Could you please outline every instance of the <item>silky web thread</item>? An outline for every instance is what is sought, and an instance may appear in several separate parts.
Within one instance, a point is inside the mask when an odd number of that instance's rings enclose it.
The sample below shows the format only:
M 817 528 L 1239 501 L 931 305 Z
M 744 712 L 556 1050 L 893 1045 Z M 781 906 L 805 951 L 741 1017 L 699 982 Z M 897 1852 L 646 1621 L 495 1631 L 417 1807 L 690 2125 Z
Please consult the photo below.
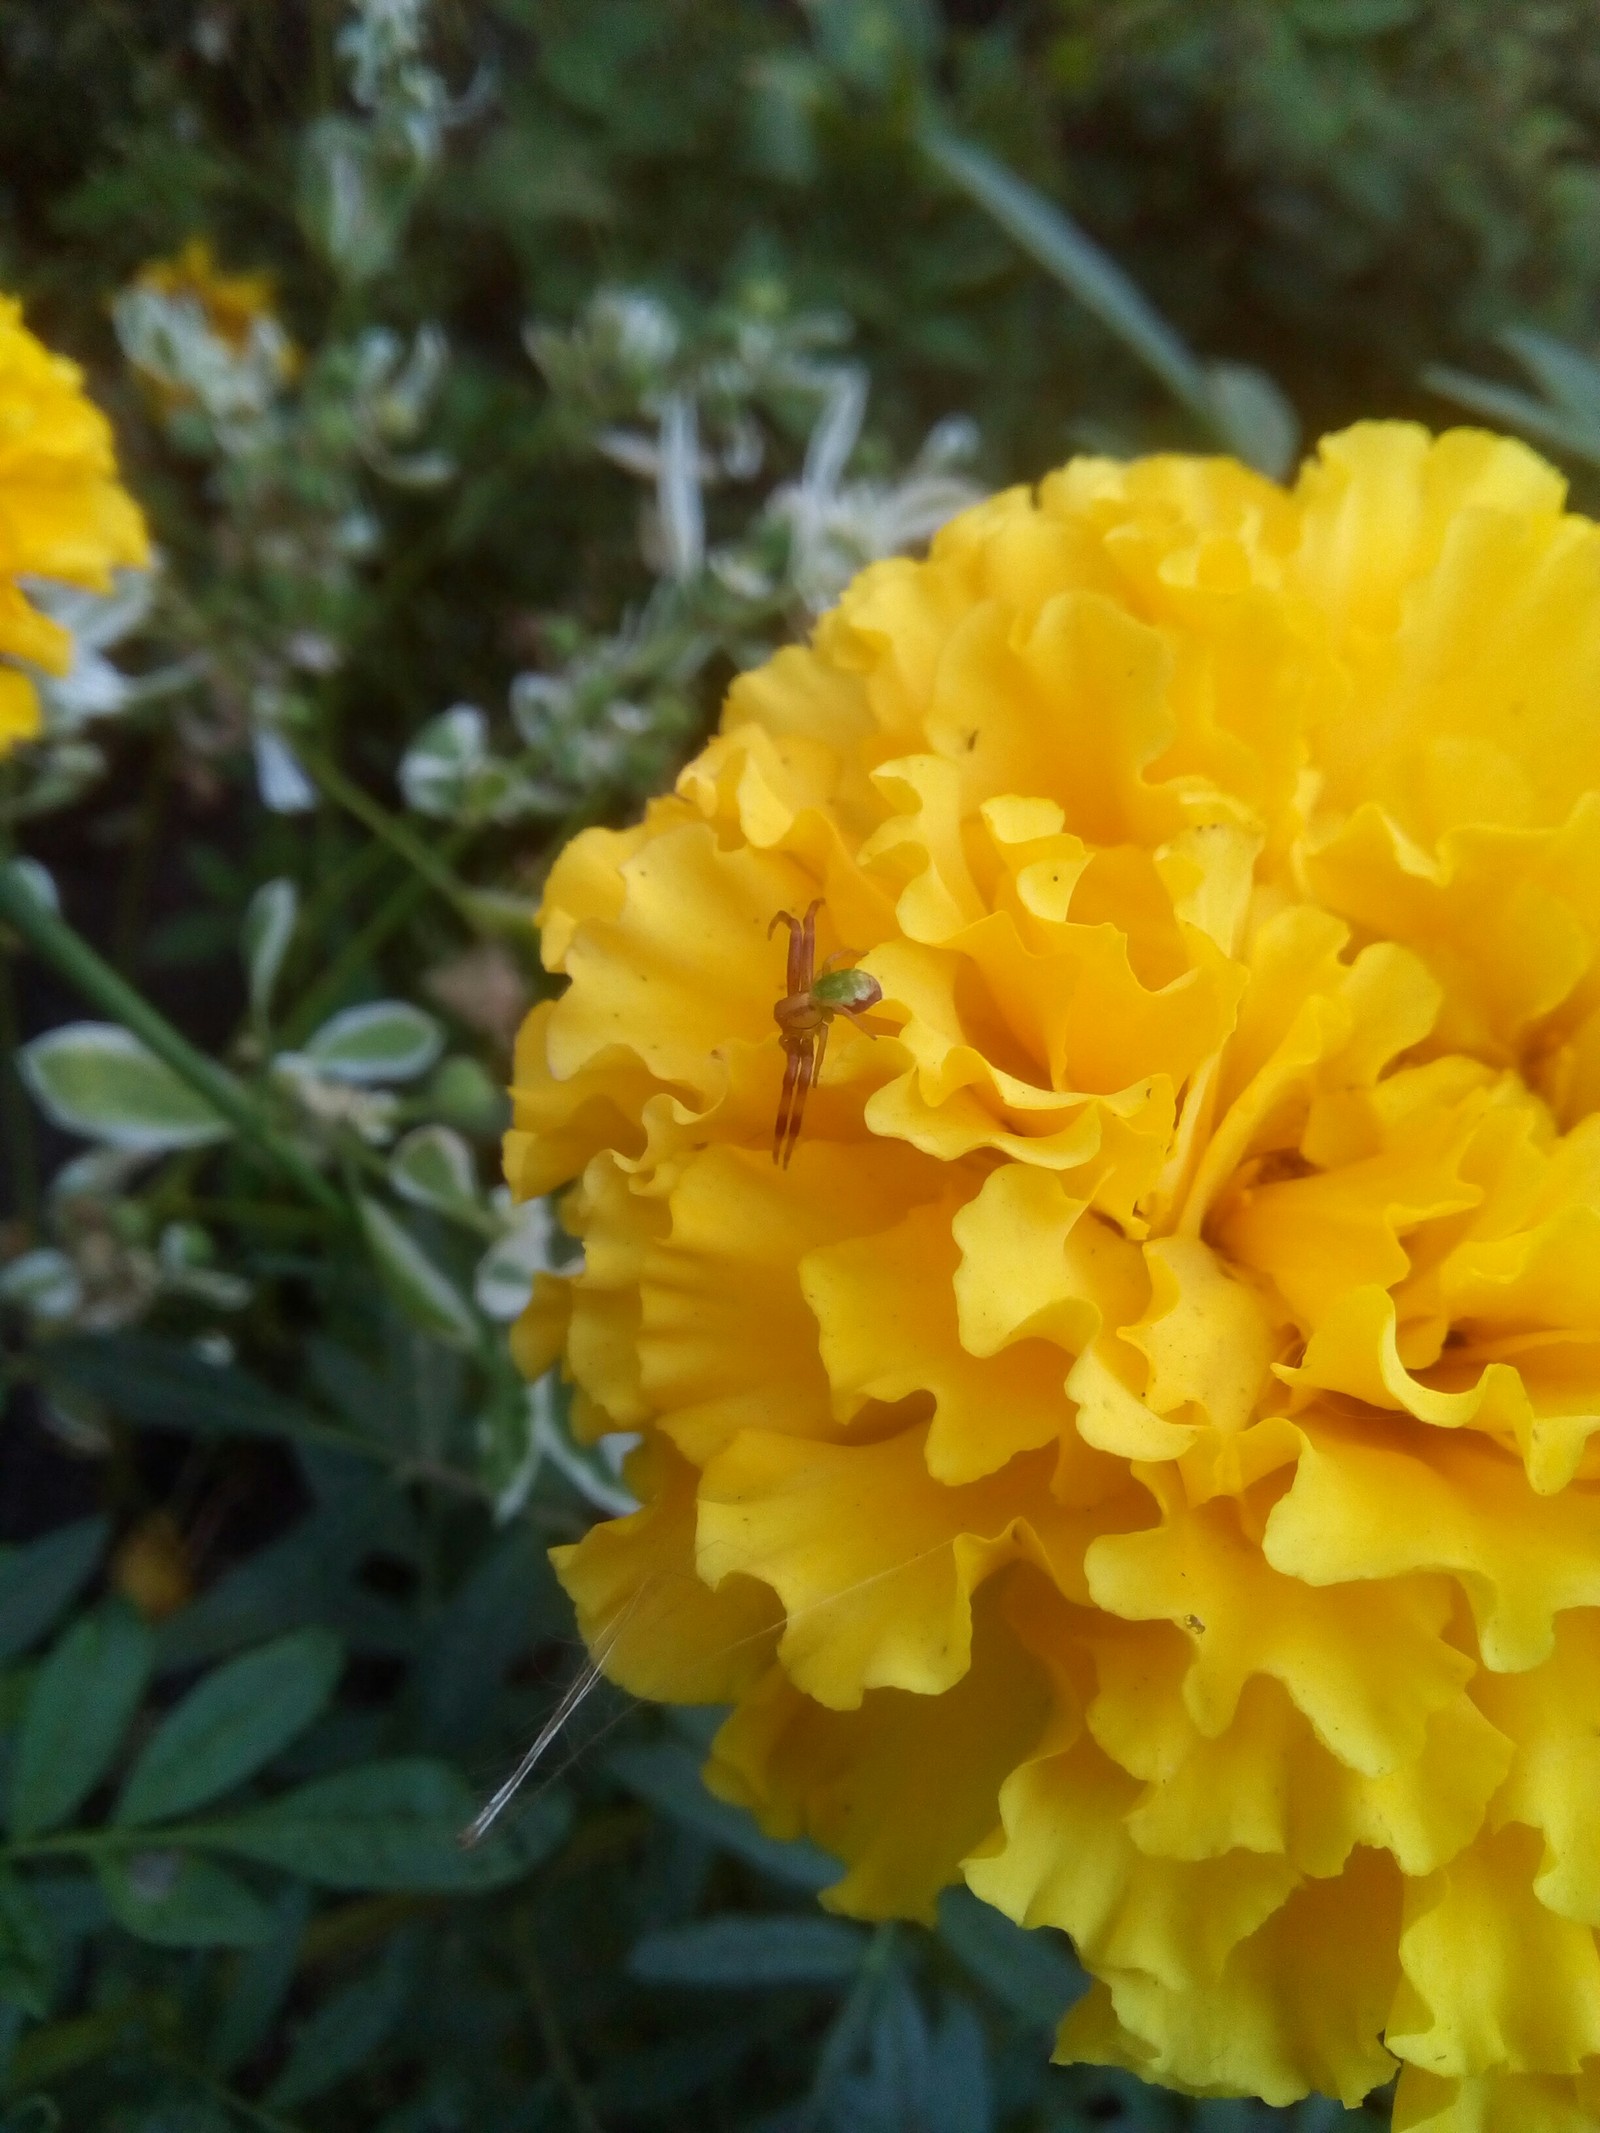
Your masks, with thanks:
M 542 1762 L 604 1677 L 606 1663 L 621 1641 L 637 1607 L 664 1582 L 680 1582 L 689 1587 L 714 1590 L 689 1573 L 654 1570 L 636 1588 L 596 1640 L 590 1656 L 559 1697 L 556 1706 L 517 1765 L 484 1804 L 478 1815 L 458 1833 L 461 1848 L 470 1850 L 482 1841 Z M 707 1658 L 721 1658 L 777 1635 L 821 1609 L 835 1606 L 952 1548 L 955 1536 L 946 1536 L 919 1551 L 797 1609 L 785 1610 L 783 1620 L 730 1640 L 707 1654 Z M 577 1759 L 575 1754 L 551 1774 L 551 1783 Z

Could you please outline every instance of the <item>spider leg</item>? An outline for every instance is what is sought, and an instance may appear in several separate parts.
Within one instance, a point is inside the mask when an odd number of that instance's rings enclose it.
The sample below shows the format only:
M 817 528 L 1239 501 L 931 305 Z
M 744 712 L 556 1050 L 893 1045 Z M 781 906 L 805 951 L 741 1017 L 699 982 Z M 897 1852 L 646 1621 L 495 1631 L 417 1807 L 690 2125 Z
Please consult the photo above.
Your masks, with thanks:
M 815 1074 L 817 1059 L 817 1043 L 809 1040 L 804 1048 L 796 1057 L 797 1073 L 789 1117 L 787 1139 L 781 1161 L 782 1167 L 787 1170 L 799 1137 L 807 1096 Z
M 858 1029 L 875 1041 L 880 1032 L 869 1027 L 863 1017 L 865 1010 L 847 1007 L 839 1007 L 835 1012 L 845 1014 Z
M 791 996 L 800 991 L 809 990 L 809 983 L 801 983 L 803 924 L 786 910 L 775 914 L 769 925 L 769 940 L 780 922 L 789 927 L 789 940 L 787 954 L 787 993 Z
M 788 1135 L 790 1113 L 793 1106 L 798 1082 L 801 1058 L 801 1050 L 785 1048 L 785 1067 L 774 1133 L 772 1159 L 775 1164 L 786 1164 L 787 1159 L 782 1152 Z
M 818 897 L 809 904 L 805 913 L 802 927 L 803 943 L 803 958 L 799 984 L 791 986 L 791 990 L 810 990 L 814 981 L 815 969 L 815 928 L 816 916 L 822 905 L 823 899 Z

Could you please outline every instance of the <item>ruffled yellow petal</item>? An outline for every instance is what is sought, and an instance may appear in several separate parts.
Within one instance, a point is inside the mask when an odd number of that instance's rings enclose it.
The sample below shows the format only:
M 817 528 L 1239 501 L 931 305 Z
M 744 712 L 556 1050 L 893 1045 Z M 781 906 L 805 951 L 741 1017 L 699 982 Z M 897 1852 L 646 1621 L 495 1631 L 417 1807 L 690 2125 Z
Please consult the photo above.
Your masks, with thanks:
M 1259 1930 L 1232 1949 L 1219 1977 L 1195 1989 L 1175 1989 L 1143 1971 L 1116 1972 L 1072 2012 L 1062 2026 L 1057 2057 L 1128 2066 L 1145 2078 L 1200 2095 L 1255 2095 L 1281 2107 L 1314 2091 L 1337 2096 L 1350 2108 L 1393 2076 L 1394 2061 L 1380 2039 L 1394 1987 L 1399 1878 L 1377 1854 L 1357 1852 L 1344 1876 L 1301 1884 Z
M 991 1587 L 975 1601 L 972 1665 L 949 1693 L 928 1697 L 893 1688 L 870 1690 L 855 1711 L 829 1710 L 799 1693 L 782 1667 L 774 1668 L 719 1731 L 705 1776 L 718 1795 L 754 1809 L 769 1832 L 779 1837 L 807 1836 L 844 1861 L 850 1871 L 823 1897 L 829 1908 L 861 1918 L 912 1916 L 932 1924 L 938 1892 L 957 1877 L 961 1860 L 995 1827 L 1000 1783 L 1035 1743 L 1048 1709 L 1045 1680 L 991 1604 Z M 905 1796 L 900 1780 L 913 1768 L 939 1776 Z
M 697 1573 L 694 1556 L 695 1472 L 663 1442 L 636 1450 L 628 1463 L 628 1482 L 645 1501 L 639 1511 L 594 1527 L 578 1544 L 552 1550 L 552 1559 L 576 1605 L 582 1634 L 611 1677 L 635 1695 L 667 1702 L 712 1703 L 732 1700 L 759 1678 L 770 1661 L 776 1612 L 765 1588 L 744 1576 L 727 1576 L 712 1590 Z
M 1591 1929 L 1560 1917 L 1538 1902 L 1530 1878 L 1540 1848 L 1535 1832 L 1512 1826 L 1481 1839 L 1447 1867 L 1408 1886 L 1399 1948 L 1403 1979 L 1388 2021 L 1388 2042 L 1397 2055 L 1428 2072 L 1449 2077 L 1481 2075 L 1509 2067 L 1528 2072 L 1576 2075 L 1588 2057 L 1600 2053 L 1600 1956 Z
M 1450 1597 L 1441 1580 L 1417 1577 L 1376 1584 L 1346 1583 L 1321 1591 L 1274 1570 L 1231 1502 L 1188 1508 L 1171 1485 L 1152 1483 L 1163 1499 L 1163 1524 L 1142 1532 L 1100 1536 L 1089 1547 L 1085 1568 L 1095 1604 L 1130 1621 L 1169 1619 L 1192 1640 L 1193 1654 L 1184 1684 L 1184 1702 L 1200 1731 L 1215 1736 L 1231 1724 L 1245 1681 L 1261 1673 L 1279 1680 L 1330 1750 L 1352 1768 L 1377 1776 L 1414 1760 L 1422 1748 L 1429 1717 L 1457 1699 L 1474 1663 L 1445 1639 Z
M 1396 2133 L 1590 2133 L 1600 2117 L 1600 2076 L 1590 2069 L 1580 2081 L 1542 2075 L 1498 2074 L 1456 2080 L 1429 2074 L 1409 2065 L 1402 2068 L 1395 2095 L 1392 2123 Z
M 0 667 L 0 756 L 19 742 L 32 738 L 41 725 L 41 713 L 36 688 L 28 677 L 15 669 Z
M 855 1709 L 866 1689 L 889 1686 L 935 1696 L 963 1677 L 971 1660 L 971 1594 L 985 1579 L 1011 1560 L 1035 1560 L 1073 1597 L 1080 1591 L 1083 1540 L 1103 1522 L 1104 1507 L 1067 1509 L 1054 1502 L 1047 1483 L 1054 1464 L 1046 1454 L 1025 1455 L 1000 1473 L 960 1486 L 944 1486 L 929 1473 L 925 1428 L 914 1428 L 874 1443 L 830 1446 L 747 1431 L 710 1464 L 701 1483 L 697 1559 L 701 1577 L 714 1587 L 733 1573 L 762 1578 L 779 1595 L 787 1620 L 778 1656 L 799 1689 L 831 1709 Z
M 923 1916 L 956 1876 L 1019 1920 L 1070 1934 L 1099 1984 L 1063 2026 L 1062 2050 L 1198 2093 L 1360 2098 L 1404 2061 L 1395 2121 L 1448 2133 L 1558 2133 L 1600 2121 L 1600 1824 L 1600 617 L 1600 529 L 1565 512 L 1561 480 L 1526 448 L 1481 434 L 1372 423 L 1327 440 L 1290 490 L 1223 460 L 1082 461 L 953 521 L 923 560 L 874 565 L 800 647 L 735 682 L 719 732 L 637 828 L 579 837 L 550 874 L 542 944 L 566 992 L 533 1012 L 518 1053 L 507 1175 L 525 1193 L 561 1186 L 583 1268 L 539 1288 L 515 1340 L 530 1370 L 563 1346 L 579 1430 L 638 1429 L 640 1510 L 560 1557 L 592 1647 L 610 1672 L 647 1695 L 731 1699 L 712 1778 L 776 1834 L 809 1834 L 844 1862 L 831 1903 L 863 1916 Z M 784 1058 L 773 1010 L 789 979 L 774 915 L 818 902 L 818 954 L 856 957 L 883 991 L 866 1033 L 836 1019 L 791 1165 L 770 1160 Z

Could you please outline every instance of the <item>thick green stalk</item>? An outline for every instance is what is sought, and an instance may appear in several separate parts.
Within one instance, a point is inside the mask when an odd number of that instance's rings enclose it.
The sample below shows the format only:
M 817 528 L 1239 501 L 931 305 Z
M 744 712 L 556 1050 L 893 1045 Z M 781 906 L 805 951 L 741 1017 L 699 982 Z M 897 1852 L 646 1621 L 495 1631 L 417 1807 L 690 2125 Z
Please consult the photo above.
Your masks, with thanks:
M 249 1090 L 191 1044 L 65 921 L 40 902 L 16 868 L 0 869 L 0 915 L 89 1002 L 136 1035 L 250 1144 L 263 1154 L 324 1209 L 342 1216 L 347 1212 L 339 1193 L 292 1143 L 281 1135 Z

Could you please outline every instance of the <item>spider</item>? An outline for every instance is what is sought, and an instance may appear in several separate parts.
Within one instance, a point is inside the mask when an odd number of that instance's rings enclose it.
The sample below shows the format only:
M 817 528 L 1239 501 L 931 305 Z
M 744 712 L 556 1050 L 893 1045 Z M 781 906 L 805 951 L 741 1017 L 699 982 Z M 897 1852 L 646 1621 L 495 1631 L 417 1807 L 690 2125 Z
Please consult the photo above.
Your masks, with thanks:
M 786 1062 L 773 1143 L 773 1162 L 787 1168 L 798 1139 L 807 1096 L 821 1072 L 829 1028 L 834 1015 L 842 1013 L 859 1023 L 859 1015 L 883 999 L 879 981 L 855 968 L 835 968 L 852 953 L 842 950 L 826 959 L 820 972 L 815 969 L 815 920 L 823 899 L 813 900 L 800 920 L 787 910 L 776 913 L 769 926 L 769 939 L 781 922 L 790 928 L 787 967 L 787 991 L 773 1009 Z

